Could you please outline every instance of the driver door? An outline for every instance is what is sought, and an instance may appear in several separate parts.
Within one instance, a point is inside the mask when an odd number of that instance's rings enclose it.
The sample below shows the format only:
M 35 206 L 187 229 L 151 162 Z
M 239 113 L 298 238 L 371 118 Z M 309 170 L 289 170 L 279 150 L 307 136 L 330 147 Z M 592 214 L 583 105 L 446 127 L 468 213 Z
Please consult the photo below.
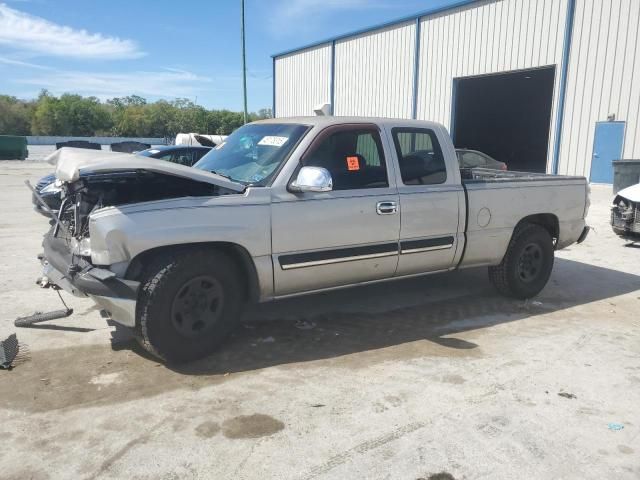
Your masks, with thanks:
M 326 192 L 284 193 L 275 197 L 272 206 L 272 255 L 276 296 L 328 288 L 391 277 L 395 274 L 398 260 L 398 244 L 400 228 L 399 199 L 390 163 L 385 160 L 391 157 L 383 143 L 377 126 L 370 124 L 355 124 L 330 127 L 320 133 L 301 160 L 301 166 L 316 166 L 326 168 L 332 176 L 333 190 Z

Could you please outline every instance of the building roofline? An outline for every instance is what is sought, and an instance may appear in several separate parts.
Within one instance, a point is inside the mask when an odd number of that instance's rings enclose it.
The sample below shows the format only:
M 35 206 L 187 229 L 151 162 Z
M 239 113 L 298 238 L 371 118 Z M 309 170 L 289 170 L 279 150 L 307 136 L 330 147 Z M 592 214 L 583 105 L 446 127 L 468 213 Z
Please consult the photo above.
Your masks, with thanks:
M 308 49 L 335 42 L 341 40 L 393 26 L 411 21 L 415 21 L 424 17 L 444 12 L 468 5 L 481 0 L 459 0 L 451 4 L 422 11 L 412 15 L 399 18 L 389 21 L 336 36 L 331 37 L 295 48 L 287 50 L 271 55 L 273 59 Z

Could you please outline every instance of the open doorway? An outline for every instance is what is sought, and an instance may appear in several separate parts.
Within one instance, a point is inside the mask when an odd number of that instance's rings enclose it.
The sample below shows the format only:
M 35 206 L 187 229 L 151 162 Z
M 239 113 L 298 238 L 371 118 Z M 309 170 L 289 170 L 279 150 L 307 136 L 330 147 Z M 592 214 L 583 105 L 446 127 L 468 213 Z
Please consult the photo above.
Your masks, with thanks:
M 546 172 L 555 72 L 555 66 L 474 77 L 459 78 L 454 80 L 453 138 L 456 147 L 478 150 L 487 154 L 499 161 L 506 163 L 509 170 L 533 172 Z

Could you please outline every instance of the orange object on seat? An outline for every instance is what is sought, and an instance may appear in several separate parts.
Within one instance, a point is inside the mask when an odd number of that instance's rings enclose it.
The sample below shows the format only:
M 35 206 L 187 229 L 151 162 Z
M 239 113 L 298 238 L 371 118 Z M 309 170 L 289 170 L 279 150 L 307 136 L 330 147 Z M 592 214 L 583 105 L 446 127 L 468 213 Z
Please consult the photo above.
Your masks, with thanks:
M 358 156 L 348 156 L 347 158 L 346 156 L 347 167 L 349 171 L 355 171 L 360 170 L 360 165 Z

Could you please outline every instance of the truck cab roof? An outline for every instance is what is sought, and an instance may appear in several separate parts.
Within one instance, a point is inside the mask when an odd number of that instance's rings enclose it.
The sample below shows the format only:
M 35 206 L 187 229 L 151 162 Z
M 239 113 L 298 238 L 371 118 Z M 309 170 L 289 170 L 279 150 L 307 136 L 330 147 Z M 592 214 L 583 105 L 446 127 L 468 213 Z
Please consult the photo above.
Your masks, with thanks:
M 444 127 L 440 124 L 435 122 L 420 120 L 378 117 L 354 116 L 300 116 L 296 117 L 286 117 L 269 119 L 257 121 L 252 123 L 273 123 L 280 124 L 284 123 L 301 124 L 312 126 L 322 126 L 341 125 L 349 123 L 372 123 L 380 125 L 385 125 L 395 126 L 401 124 L 404 126 L 414 126 L 417 128 L 425 128 Z

